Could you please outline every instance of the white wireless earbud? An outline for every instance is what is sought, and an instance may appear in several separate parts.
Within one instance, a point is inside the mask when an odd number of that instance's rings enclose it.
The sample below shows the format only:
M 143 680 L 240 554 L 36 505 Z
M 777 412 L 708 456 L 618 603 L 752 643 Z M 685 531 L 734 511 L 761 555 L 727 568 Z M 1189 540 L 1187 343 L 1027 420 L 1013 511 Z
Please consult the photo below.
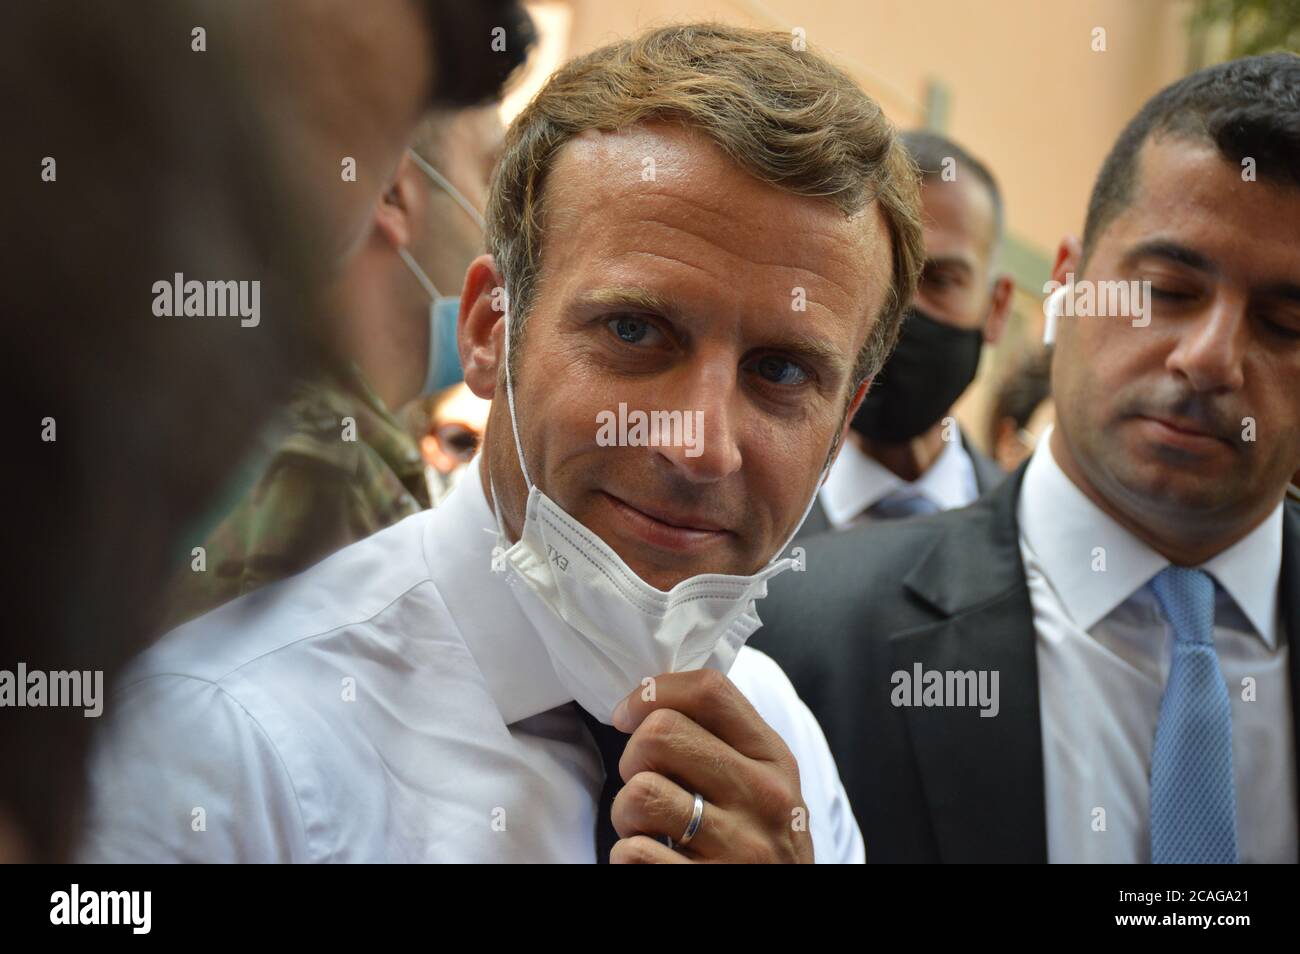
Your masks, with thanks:
M 1045 320 L 1043 342 L 1046 347 L 1054 344 L 1058 320 L 1061 312 L 1061 307 L 1068 290 L 1066 286 L 1060 286 L 1048 296 L 1043 305 Z

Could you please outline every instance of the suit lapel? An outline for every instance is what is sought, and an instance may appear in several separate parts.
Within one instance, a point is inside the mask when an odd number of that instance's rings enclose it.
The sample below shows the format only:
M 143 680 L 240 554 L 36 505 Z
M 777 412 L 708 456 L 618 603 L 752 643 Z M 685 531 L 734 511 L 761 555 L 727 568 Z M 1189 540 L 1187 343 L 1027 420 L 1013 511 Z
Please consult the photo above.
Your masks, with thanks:
M 1288 639 L 1288 656 L 1295 746 L 1297 747 L 1297 791 L 1300 792 L 1300 506 L 1287 503 L 1284 508 L 1283 553 L 1279 589 L 1284 638 Z M 1296 809 L 1300 813 L 1300 803 Z
M 1046 862 L 1047 852 L 1041 731 L 1036 656 L 1036 634 L 1019 551 L 1015 511 L 1024 472 L 1023 467 L 952 525 L 903 580 L 910 592 L 944 615 L 943 620 L 894 635 L 890 643 L 893 669 L 913 674 L 918 663 L 923 672 L 999 670 L 999 715 L 981 719 L 977 705 L 964 708 L 911 706 L 905 709 L 909 735 L 941 859 L 950 862 L 979 861 Z M 1284 541 L 1279 596 L 1284 632 L 1290 642 L 1289 671 L 1300 791 L 1300 609 L 1300 508 L 1288 503 L 1284 513 Z
M 962 429 L 961 433 L 963 444 L 972 463 L 978 496 L 982 496 L 1003 482 L 1008 475 L 994 460 L 983 453 L 971 442 L 966 432 Z
M 969 508 L 910 571 L 903 583 L 913 594 L 946 616 L 943 620 L 897 634 L 890 640 L 894 672 L 954 672 L 997 673 L 997 716 L 981 717 L 981 706 L 908 706 L 904 713 L 941 860 L 948 862 L 991 861 L 1045 862 L 1047 858 L 1041 734 L 1033 615 L 1021 563 L 1015 514 L 1023 468 L 982 501 Z

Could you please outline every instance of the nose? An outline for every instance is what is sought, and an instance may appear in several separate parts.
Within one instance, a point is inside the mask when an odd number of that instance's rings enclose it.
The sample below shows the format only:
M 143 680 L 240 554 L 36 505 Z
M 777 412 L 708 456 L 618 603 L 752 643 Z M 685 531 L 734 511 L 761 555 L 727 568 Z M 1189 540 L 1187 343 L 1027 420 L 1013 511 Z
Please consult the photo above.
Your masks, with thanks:
M 682 439 L 658 447 L 659 456 L 688 481 L 701 484 L 716 482 L 738 471 L 742 462 L 740 446 L 740 415 L 744 414 L 736 360 L 722 348 L 717 354 L 699 355 L 674 377 L 671 400 L 679 403 L 669 411 L 682 411 Z
M 1178 325 L 1178 341 L 1165 362 L 1169 370 L 1186 378 L 1197 392 L 1230 392 L 1240 389 L 1244 381 L 1243 362 L 1248 342 L 1248 303 L 1244 296 L 1222 291 L 1214 297 L 1206 311 Z

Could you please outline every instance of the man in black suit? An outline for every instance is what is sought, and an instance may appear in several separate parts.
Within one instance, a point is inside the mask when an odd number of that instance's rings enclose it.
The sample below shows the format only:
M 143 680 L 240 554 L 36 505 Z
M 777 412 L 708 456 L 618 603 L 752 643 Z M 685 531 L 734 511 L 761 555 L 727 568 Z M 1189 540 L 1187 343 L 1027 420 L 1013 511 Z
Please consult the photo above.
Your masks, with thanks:
M 799 534 L 800 538 L 862 522 L 908 516 L 965 506 L 1000 482 L 1006 473 L 973 445 L 950 415 L 951 407 L 974 379 L 984 344 L 996 344 L 1004 330 L 1014 290 L 1012 277 L 996 269 L 1003 228 L 1003 203 L 997 182 L 986 166 L 950 139 L 929 131 L 911 131 L 899 135 L 922 174 L 921 196 L 926 257 L 922 275 L 894 352 L 852 420 L 841 451 Z
M 1048 300 L 1060 316 L 1051 368 L 1058 423 L 1025 466 L 975 505 L 917 520 L 872 524 L 806 541 L 806 572 L 773 581 L 753 644 L 776 657 L 818 717 L 829 740 L 865 837 L 867 858 L 876 861 L 1297 861 L 1297 664 L 1289 638 L 1300 633 L 1300 507 L 1283 499 L 1300 454 L 1300 57 L 1282 53 L 1239 60 L 1194 73 L 1155 96 L 1121 134 L 1102 169 L 1090 202 L 1083 241 L 1063 239 L 1052 277 L 1066 287 Z M 1127 306 L 1110 293 L 1130 288 Z

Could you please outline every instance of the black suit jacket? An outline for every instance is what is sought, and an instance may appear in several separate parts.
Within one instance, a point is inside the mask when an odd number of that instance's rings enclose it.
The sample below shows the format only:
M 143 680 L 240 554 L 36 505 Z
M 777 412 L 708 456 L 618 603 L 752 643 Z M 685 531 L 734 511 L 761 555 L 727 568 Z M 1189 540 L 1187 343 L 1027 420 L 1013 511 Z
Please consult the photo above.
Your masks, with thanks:
M 868 862 L 1046 862 L 1047 852 L 1038 680 L 1032 610 L 1018 544 L 1016 509 L 1024 467 L 971 506 L 919 519 L 877 522 L 806 540 L 806 570 L 775 577 L 758 609 L 764 624 L 749 643 L 776 658 L 822 725 L 864 836 Z M 978 707 L 894 707 L 892 673 L 912 670 L 917 662 L 926 670 L 998 670 L 1000 713 L 981 719 Z M 1300 634 L 1300 507 L 1288 502 L 1284 516 L 1284 547 L 1279 591 L 1285 634 Z M 1289 656 L 1293 711 L 1300 717 L 1300 652 Z
M 981 496 L 1000 484 L 1008 476 L 995 461 L 975 448 L 963 430 L 962 434 L 963 446 L 971 459 L 974 469 L 977 492 Z M 795 538 L 801 540 L 832 530 L 830 523 L 819 497 L 815 500 L 804 523 Z

